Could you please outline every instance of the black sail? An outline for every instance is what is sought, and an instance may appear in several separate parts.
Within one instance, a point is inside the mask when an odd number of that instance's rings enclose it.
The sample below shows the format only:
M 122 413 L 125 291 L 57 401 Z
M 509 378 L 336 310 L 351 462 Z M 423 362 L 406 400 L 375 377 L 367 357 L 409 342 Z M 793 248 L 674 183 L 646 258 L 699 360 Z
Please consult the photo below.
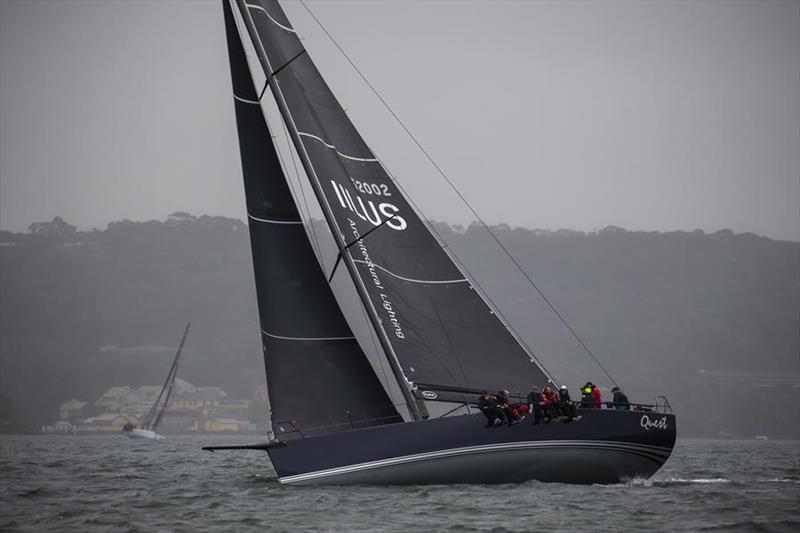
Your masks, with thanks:
M 255 89 L 230 5 L 223 0 L 224 13 L 250 233 L 255 279 L 273 427 L 278 431 L 294 422 L 304 431 L 339 431 L 347 428 L 401 421 L 399 416 L 348 326 L 317 261 L 281 168 Z
M 308 172 L 341 246 L 352 243 L 377 226 L 384 225 L 343 252 L 356 285 L 361 284 L 366 306 L 374 308 L 377 314 L 376 327 L 391 346 L 390 356 L 395 357 L 406 379 L 423 389 L 447 391 L 509 388 L 513 391 L 526 391 L 533 384 L 543 384 L 550 379 L 495 314 L 431 234 L 357 131 L 308 55 L 279 4 L 274 0 L 238 0 L 239 7 L 251 18 L 256 50 L 267 55 L 262 60 L 277 98 L 285 101 L 284 119 L 294 134 L 297 151 L 305 161 Z M 432 398 L 430 391 L 422 397 Z

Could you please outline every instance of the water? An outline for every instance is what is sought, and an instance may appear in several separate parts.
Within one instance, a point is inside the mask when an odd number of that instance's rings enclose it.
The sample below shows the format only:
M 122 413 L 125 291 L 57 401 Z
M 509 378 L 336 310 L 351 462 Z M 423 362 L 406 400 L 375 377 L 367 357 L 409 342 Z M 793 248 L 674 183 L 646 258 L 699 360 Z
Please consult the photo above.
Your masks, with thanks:
M 162 441 L 131 440 L 120 436 L 0 436 L 0 531 L 149 531 L 377 531 L 616 531 L 800 531 L 800 442 L 680 440 L 671 459 L 653 479 L 615 486 L 576 486 L 531 482 L 520 485 L 483 486 L 335 487 L 284 487 L 277 482 L 266 453 L 252 451 L 202 452 L 200 445 L 249 441 L 244 437 L 175 436 Z

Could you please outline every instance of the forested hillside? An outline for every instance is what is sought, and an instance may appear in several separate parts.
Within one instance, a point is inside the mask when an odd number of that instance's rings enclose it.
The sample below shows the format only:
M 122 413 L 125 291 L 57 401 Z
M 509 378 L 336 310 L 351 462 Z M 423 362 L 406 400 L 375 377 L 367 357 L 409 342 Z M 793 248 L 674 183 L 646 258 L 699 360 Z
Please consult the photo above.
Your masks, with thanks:
M 181 377 L 199 385 L 219 385 L 233 395 L 248 396 L 264 382 L 247 227 L 239 220 L 175 213 L 165 221 L 113 222 L 103 231 L 80 232 L 59 218 L 31 225 L 29 233 L 0 232 L 0 418 L 8 428 L 35 428 L 56 418 L 58 403 L 73 397 L 92 401 L 111 385 L 158 383 L 164 376 L 186 320 L 193 321 Z M 797 436 L 800 362 L 800 244 L 729 232 L 634 232 L 612 227 L 594 233 L 498 228 L 496 234 L 634 401 L 650 401 L 655 394 L 667 394 L 679 415 L 679 431 L 685 434 Z M 437 229 L 554 375 L 575 390 L 586 378 L 610 388 L 611 383 L 480 227 L 459 228 L 437 223 Z

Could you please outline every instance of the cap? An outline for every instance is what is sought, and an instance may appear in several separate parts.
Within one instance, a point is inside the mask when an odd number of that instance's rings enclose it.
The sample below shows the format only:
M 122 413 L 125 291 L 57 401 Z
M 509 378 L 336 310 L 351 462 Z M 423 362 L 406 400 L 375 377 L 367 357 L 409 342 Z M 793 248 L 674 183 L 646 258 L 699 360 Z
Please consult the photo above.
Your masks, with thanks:
M 567 386 L 566 385 L 562 385 L 560 388 L 560 390 L 567 390 Z

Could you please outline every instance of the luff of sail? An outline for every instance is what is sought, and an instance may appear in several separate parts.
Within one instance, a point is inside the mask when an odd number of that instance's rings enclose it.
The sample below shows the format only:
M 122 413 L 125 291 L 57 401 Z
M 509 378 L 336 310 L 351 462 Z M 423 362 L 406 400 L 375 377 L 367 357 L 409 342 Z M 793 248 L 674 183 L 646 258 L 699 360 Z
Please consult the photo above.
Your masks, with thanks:
M 506 388 L 524 392 L 531 384 L 547 382 L 549 378 L 490 308 L 432 235 L 359 134 L 316 68 L 276 0 L 238 0 L 239 6 L 252 21 L 255 48 L 264 53 L 273 90 L 285 103 L 284 119 L 293 133 L 297 150 L 310 168 L 309 176 L 341 247 L 362 239 L 342 253 L 355 282 L 361 286 L 367 308 L 375 310 L 378 333 L 390 344 L 389 355 L 396 357 L 405 378 L 423 388 L 457 391 Z M 370 230 L 385 222 L 385 227 L 361 239 Z
M 401 421 L 398 413 L 378 380 L 345 320 L 326 281 L 304 229 L 299 212 L 290 192 L 253 84 L 244 50 L 229 3 L 223 0 L 223 4 L 240 152 L 244 182 L 256 288 L 273 429 L 278 433 L 296 424 L 306 435 Z

